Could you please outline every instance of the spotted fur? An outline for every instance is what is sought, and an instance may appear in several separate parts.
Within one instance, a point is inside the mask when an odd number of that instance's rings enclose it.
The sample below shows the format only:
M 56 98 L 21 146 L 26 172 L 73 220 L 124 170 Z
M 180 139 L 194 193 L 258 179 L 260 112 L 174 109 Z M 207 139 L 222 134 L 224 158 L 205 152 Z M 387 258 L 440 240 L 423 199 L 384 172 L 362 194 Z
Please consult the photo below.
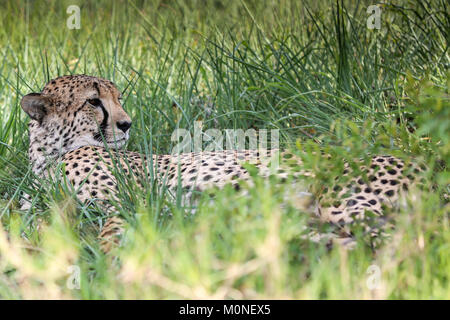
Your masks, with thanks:
M 281 165 L 277 171 L 271 173 L 267 161 L 261 160 L 275 156 L 276 150 L 268 151 L 264 158 L 255 150 L 203 152 L 174 155 L 153 155 L 152 159 L 148 159 L 142 154 L 119 150 L 128 139 L 131 120 L 120 104 L 120 92 L 110 80 L 85 75 L 61 76 L 51 81 L 43 88 L 42 93 L 34 93 L 24 96 L 21 103 L 23 109 L 30 116 L 29 131 L 30 142 L 29 156 L 33 172 L 40 176 L 54 175 L 55 164 L 62 163 L 67 178 L 70 184 L 77 192 L 78 197 L 82 202 L 99 201 L 107 201 L 115 198 L 119 188 L 113 168 L 119 168 L 121 172 L 135 177 L 137 182 L 141 184 L 139 179 L 151 173 L 159 183 L 164 183 L 172 190 L 180 186 L 189 193 L 195 190 L 202 191 L 212 186 L 222 187 L 228 183 L 239 188 L 239 182 L 245 180 L 250 181 L 250 176 L 243 163 L 250 161 L 259 169 L 259 174 L 266 178 L 272 173 L 282 178 L 312 174 L 302 170 L 302 164 L 300 159 L 289 153 L 283 153 Z M 364 216 L 366 211 L 370 211 L 378 215 L 382 215 L 384 205 L 391 206 L 398 200 L 400 190 L 408 188 L 415 178 L 404 172 L 404 161 L 390 156 L 374 156 L 368 167 L 361 165 L 360 170 L 365 174 L 354 177 L 347 164 L 342 176 L 351 178 L 347 183 L 324 187 L 317 208 L 317 212 L 323 221 L 331 222 L 338 225 L 344 225 Z M 100 236 L 103 249 L 108 251 L 122 232 L 121 221 L 114 217 L 105 223 Z M 108 150 L 103 147 L 106 142 Z

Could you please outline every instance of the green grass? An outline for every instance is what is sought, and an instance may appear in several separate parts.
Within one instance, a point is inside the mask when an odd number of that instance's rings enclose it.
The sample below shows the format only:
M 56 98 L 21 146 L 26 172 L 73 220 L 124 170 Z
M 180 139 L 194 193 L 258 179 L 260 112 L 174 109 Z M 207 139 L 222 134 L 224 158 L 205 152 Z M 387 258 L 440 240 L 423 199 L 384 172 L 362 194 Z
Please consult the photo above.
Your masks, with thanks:
M 0 10 L 0 298 L 65 298 L 86 299 L 135 298 L 318 299 L 409 299 L 450 299 L 449 163 L 450 155 L 449 55 L 448 46 L 450 24 L 445 0 L 400 1 L 382 6 L 381 30 L 371 30 L 366 27 L 368 1 L 198 1 L 22 1 L 1 1 Z M 397 226 L 386 243 L 374 251 L 364 237 L 360 237 L 353 252 L 336 247 L 329 251 L 323 243 L 315 244 L 302 238 L 310 216 L 285 199 L 290 189 L 256 178 L 256 185 L 245 198 L 229 188 L 217 193 L 213 201 L 203 194 L 194 214 L 182 206 L 178 195 L 170 196 L 166 190 L 150 186 L 140 191 L 133 182 L 119 179 L 122 186 L 117 211 L 129 221 L 127 233 L 113 258 L 102 254 L 94 237 L 104 214 L 100 209 L 81 205 L 60 182 L 33 181 L 27 161 L 27 120 L 18 103 L 24 94 L 39 91 L 48 80 L 60 75 L 82 73 L 109 78 L 124 91 L 124 107 L 135 121 L 127 149 L 147 153 L 169 153 L 173 145 L 171 134 L 177 127 L 193 131 L 195 121 L 203 120 L 203 129 L 279 129 L 282 146 L 291 146 L 301 154 L 306 167 L 316 172 L 317 180 L 305 182 L 315 191 L 339 175 L 342 162 L 316 157 L 313 151 L 324 150 L 340 160 L 367 159 L 367 154 L 391 154 L 427 164 L 423 190 L 412 190 L 398 209 L 387 212 Z M 67 6 L 78 3 L 81 9 L 81 30 L 66 29 Z M 67 288 L 71 264 L 80 267 L 81 290 Z M 32 195 L 35 202 L 31 212 L 19 211 L 19 200 L 23 191 Z M 371 290 L 367 284 L 373 278 L 368 269 L 372 264 L 380 268 L 379 288 Z

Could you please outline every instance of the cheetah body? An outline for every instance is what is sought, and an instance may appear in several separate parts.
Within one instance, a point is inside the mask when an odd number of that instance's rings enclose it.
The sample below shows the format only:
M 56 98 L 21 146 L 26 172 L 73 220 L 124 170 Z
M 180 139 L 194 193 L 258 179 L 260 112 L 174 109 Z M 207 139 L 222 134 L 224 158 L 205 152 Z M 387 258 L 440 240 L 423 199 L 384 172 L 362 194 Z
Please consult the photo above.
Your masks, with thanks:
M 253 162 L 259 170 L 260 175 L 267 177 L 272 173 L 266 161 L 262 161 L 259 152 L 255 150 L 207 152 L 176 155 L 154 155 L 148 158 L 138 153 L 118 150 L 128 140 L 131 120 L 120 104 L 120 93 L 112 82 L 100 78 L 82 75 L 59 77 L 49 82 L 40 93 L 34 93 L 24 96 L 21 103 L 23 109 L 31 118 L 29 129 L 30 142 L 29 155 L 34 173 L 40 176 L 46 176 L 56 164 L 62 163 L 67 178 L 82 202 L 113 199 L 120 188 L 113 173 L 117 165 L 125 173 L 137 177 L 154 176 L 158 182 L 166 184 L 170 190 L 180 186 L 185 189 L 202 191 L 212 186 L 221 187 L 227 184 L 237 186 L 239 181 L 251 179 L 242 163 Z M 316 210 L 322 220 L 338 224 L 347 224 L 368 210 L 382 216 L 383 205 L 392 206 L 398 199 L 400 190 L 407 189 L 414 178 L 404 175 L 404 162 L 400 159 L 388 156 L 374 156 L 367 168 L 362 165 L 361 170 L 365 172 L 365 177 L 353 177 L 346 186 L 334 186 L 332 190 L 324 190 Z M 295 157 L 289 161 L 296 161 L 294 176 L 310 175 L 300 169 L 302 165 L 299 158 Z M 279 169 L 274 173 L 282 178 L 287 176 L 291 166 L 285 167 L 282 160 Z M 277 154 L 273 149 L 265 155 L 269 158 Z M 326 200 L 331 198 L 331 204 L 326 204 Z M 105 150 L 104 143 L 111 147 Z

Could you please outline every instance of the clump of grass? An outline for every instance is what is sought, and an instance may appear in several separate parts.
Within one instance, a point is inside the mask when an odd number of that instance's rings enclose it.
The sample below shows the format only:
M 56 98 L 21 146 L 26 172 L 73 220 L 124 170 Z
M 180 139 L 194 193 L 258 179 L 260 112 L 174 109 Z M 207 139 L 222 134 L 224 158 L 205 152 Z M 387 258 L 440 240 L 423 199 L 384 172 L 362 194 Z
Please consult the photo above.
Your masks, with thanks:
M 247 1 L 217 1 L 125 2 L 109 1 L 81 2 L 81 30 L 66 30 L 67 6 L 79 3 L 72 1 L 3 1 L 0 5 L 0 104 L 0 298 L 288 298 L 449 298 L 448 279 L 450 265 L 448 207 L 449 164 L 448 77 L 448 21 L 445 1 L 405 2 L 402 6 L 383 4 L 380 30 L 368 30 L 366 6 L 348 1 L 323 2 L 283 0 L 277 2 Z M 202 194 L 193 216 L 177 195 L 172 195 L 149 179 L 144 190 L 117 171 L 121 192 L 115 209 L 130 223 L 121 247 L 114 252 L 115 260 L 100 253 L 95 237 L 105 215 L 100 208 L 78 204 L 72 191 L 59 181 L 41 181 L 34 178 L 28 167 L 26 121 L 19 104 L 22 94 L 40 90 L 45 82 L 58 75 L 84 73 L 108 78 L 124 90 L 124 107 L 135 122 L 127 148 L 148 155 L 169 152 L 172 147 L 171 134 L 176 127 L 193 131 L 195 121 L 203 121 L 203 129 L 280 129 L 282 146 L 296 144 L 307 168 L 316 172 L 317 180 L 306 181 L 317 191 L 337 175 L 343 160 L 368 159 L 369 154 L 386 153 L 427 164 L 424 190 L 413 190 L 398 209 L 388 213 L 397 226 L 390 233 L 391 240 L 374 252 L 361 238 L 352 252 L 304 240 L 305 228 L 310 227 L 310 214 L 284 201 L 290 188 L 256 178 L 256 186 L 244 197 L 229 188 L 216 193 L 214 201 Z M 33 209 L 25 213 L 17 208 L 23 191 L 33 196 Z M 374 265 L 381 272 L 375 289 L 368 285 Z M 82 282 L 79 290 L 69 285 L 78 271 Z M 315 157 L 319 150 L 332 154 L 337 161 Z

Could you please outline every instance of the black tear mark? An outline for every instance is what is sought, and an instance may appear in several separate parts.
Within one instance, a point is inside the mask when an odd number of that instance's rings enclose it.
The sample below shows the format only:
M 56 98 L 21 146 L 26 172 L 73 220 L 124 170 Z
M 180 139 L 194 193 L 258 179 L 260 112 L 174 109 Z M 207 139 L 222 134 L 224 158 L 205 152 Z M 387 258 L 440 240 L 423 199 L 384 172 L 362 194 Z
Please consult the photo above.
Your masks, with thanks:
M 94 139 L 101 142 L 102 140 L 102 136 L 105 136 L 108 122 L 109 115 L 105 108 L 104 107 L 102 103 L 100 106 L 100 107 L 103 113 L 103 118 L 102 122 L 99 127 L 100 131 L 96 133 L 93 134 Z

